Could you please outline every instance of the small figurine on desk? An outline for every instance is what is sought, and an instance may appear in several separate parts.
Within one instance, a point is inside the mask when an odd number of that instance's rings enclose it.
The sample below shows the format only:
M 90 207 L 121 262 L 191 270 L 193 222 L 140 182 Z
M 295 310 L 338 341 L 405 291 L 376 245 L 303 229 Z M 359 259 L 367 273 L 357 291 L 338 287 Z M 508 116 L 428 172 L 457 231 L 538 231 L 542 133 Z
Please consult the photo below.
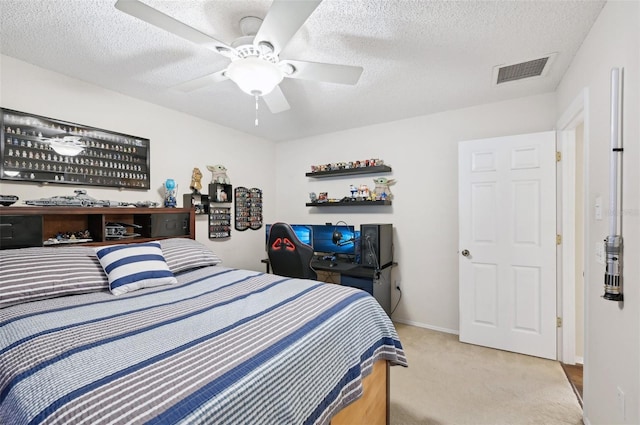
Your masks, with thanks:
M 190 188 L 193 192 L 193 194 L 200 194 L 200 191 L 202 188 L 201 180 L 203 176 L 201 170 L 200 172 L 199 168 L 195 167 L 192 171 L 192 174 Z
M 168 208 L 174 208 L 178 205 L 176 199 L 177 187 L 176 182 L 172 179 L 167 179 L 164 185 L 165 194 L 164 197 L 164 206 Z
M 230 184 L 230 180 L 226 173 L 227 170 L 225 166 L 218 164 L 219 165 L 207 166 L 207 169 L 212 172 L 212 178 L 211 183 Z

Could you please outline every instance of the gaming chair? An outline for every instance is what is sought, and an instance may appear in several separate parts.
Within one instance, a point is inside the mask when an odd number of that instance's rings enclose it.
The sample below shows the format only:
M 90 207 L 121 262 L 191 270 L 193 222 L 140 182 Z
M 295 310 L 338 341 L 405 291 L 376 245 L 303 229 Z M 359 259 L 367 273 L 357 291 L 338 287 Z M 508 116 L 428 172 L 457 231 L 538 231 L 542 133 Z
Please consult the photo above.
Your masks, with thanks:
M 313 248 L 299 240 L 291 226 L 286 223 L 279 222 L 273 224 L 270 229 L 268 241 L 268 256 L 273 273 L 284 276 L 289 277 L 311 279 L 317 279 L 316 273 L 310 266 L 313 255 Z

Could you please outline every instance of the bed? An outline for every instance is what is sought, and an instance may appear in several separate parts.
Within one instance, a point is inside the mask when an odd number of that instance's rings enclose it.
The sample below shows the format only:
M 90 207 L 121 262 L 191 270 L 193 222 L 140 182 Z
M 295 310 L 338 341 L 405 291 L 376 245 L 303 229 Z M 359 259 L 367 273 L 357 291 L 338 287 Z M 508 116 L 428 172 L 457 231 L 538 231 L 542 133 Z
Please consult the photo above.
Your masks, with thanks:
M 85 247 L 33 248 L 0 251 L 0 424 L 322 424 L 388 422 L 388 365 L 408 365 L 393 324 L 372 296 L 357 289 L 225 267 L 213 253 L 193 239 L 168 239 L 163 241 L 97 248 Z

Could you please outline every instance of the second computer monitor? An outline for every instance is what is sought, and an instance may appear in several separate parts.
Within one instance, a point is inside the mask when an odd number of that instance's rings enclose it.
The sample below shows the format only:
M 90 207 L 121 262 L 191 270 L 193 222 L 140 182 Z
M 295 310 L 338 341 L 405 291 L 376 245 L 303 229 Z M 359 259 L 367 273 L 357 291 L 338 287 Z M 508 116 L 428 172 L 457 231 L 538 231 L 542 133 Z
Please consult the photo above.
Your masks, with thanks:
M 315 252 L 320 253 L 332 254 L 348 256 L 355 258 L 356 254 L 357 238 L 357 233 L 354 226 L 340 225 L 313 225 L 313 247 Z

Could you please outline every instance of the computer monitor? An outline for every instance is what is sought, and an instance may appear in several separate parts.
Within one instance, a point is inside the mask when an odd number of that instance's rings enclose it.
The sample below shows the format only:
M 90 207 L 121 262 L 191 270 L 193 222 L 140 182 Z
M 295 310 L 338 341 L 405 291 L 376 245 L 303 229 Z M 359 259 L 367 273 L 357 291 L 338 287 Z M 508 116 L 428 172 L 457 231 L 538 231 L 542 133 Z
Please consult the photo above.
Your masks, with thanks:
M 304 243 L 313 247 L 313 227 L 310 225 L 290 224 L 296 235 L 300 241 Z M 270 223 L 265 226 L 265 247 L 267 247 L 271 225 Z
M 359 235 L 354 226 L 342 225 L 313 225 L 313 247 L 315 252 L 320 253 L 349 256 L 355 259 L 357 252 L 357 242 Z

